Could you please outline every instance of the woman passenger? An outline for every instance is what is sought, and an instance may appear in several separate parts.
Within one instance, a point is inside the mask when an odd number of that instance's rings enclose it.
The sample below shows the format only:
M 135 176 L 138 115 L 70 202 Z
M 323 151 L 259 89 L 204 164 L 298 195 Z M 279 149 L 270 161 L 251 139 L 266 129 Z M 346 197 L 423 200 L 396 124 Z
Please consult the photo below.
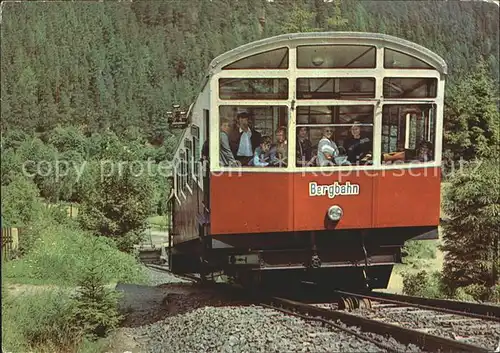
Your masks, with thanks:
M 331 139 L 333 132 L 333 127 L 324 127 L 323 130 L 323 135 L 321 139 L 318 144 L 318 155 L 317 160 L 318 166 L 322 166 L 331 165 L 332 158 L 338 156 L 339 154 L 338 148 L 336 144 Z M 323 148 L 327 146 L 330 148 Z
M 272 156 L 273 164 L 276 164 L 280 166 L 287 164 L 287 154 L 288 150 L 286 137 L 287 138 L 286 127 L 279 127 L 276 132 L 277 143 L 272 150 Z

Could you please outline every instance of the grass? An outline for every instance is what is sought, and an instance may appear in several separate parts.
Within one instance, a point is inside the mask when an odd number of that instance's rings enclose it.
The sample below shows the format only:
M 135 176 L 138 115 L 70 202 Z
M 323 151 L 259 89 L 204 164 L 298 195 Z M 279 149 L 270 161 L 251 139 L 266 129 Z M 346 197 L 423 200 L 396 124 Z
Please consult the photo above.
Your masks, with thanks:
M 82 331 L 74 325 L 74 317 L 75 301 L 72 300 L 68 291 L 56 288 L 43 291 L 27 291 L 18 295 L 3 295 L 2 302 L 2 345 L 7 352 L 35 352 L 39 353 L 70 352 L 86 353 L 104 351 L 109 343 L 106 339 L 94 341 L 89 340 L 82 335 Z
M 157 216 L 153 216 L 148 218 L 148 224 L 149 224 L 151 228 L 160 229 L 164 229 L 167 227 L 167 223 L 166 216 L 162 216 L 158 215 Z
M 96 237 L 80 229 L 68 220 L 66 224 L 59 224 L 54 221 L 47 221 L 33 226 L 36 230 L 27 252 L 22 258 L 2 263 L 2 347 L 10 352 L 70 353 L 105 352 L 109 344 L 109 339 L 89 340 L 82 329 L 74 322 L 86 322 L 78 318 L 77 304 L 83 300 L 71 298 L 90 267 L 96 268 L 97 273 L 103 280 L 105 287 L 111 287 L 118 282 L 147 283 L 146 269 L 131 255 L 119 251 L 110 239 L 102 237 Z M 98 318 L 101 310 L 114 310 L 114 304 L 109 302 L 96 303 L 89 306 L 84 301 L 83 308 L 94 308 Z
M 429 272 L 442 271 L 444 255 L 438 247 L 442 239 L 438 240 L 425 240 L 416 242 L 419 246 L 409 248 L 409 256 L 404 259 L 404 263 L 395 265 L 386 291 L 388 292 L 400 294 L 403 292 L 403 273 L 416 273 L 424 269 Z
M 63 286 L 72 286 L 76 284 L 86 266 L 96 263 L 106 283 L 119 282 L 145 283 L 146 274 L 143 266 L 139 265 L 134 257 L 128 254 L 118 251 L 111 240 L 104 237 L 96 237 L 78 229 L 60 225 L 54 225 L 47 228 L 34 243 L 32 249 L 22 258 L 11 261 L 4 265 L 4 275 L 10 283 L 19 283 L 37 285 L 44 285 L 49 284 Z

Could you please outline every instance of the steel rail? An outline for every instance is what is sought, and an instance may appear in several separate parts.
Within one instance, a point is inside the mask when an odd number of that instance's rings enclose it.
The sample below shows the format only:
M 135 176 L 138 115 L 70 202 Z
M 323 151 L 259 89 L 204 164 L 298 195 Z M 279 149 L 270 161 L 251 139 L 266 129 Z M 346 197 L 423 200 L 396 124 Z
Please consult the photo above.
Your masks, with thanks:
M 500 306 L 464 302 L 439 299 L 435 299 L 393 294 L 388 293 L 372 292 L 368 294 L 359 293 L 336 290 L 335 292 L 342 295 L 368 299 L 392 304 L 410 306 L 435 311 L 485 320 L 500 322 Z
M 371 338 L 358 333 L 358 332 L 342 326 L 329 320 L 326 320 L 322 318 L 317 317 L 313 317 L 305 315 L 282 308 L 278 306 L 266 304 L 261 303 L 260 306 L 283 312 L 290 315 L 296 316 L 302 318 L 306 320 L 317 321 L 334 327 L 338 329 L 348 333 L 361 339 L 372 343 L 378 347 L 386 350 L 390 352 L 398 352 L 397 350 L 388 345 L 383 344 Z
M 435 352 L 490 352 L 485 348 L 441 337 L 391 324 L 386 323 L 339 311 L 330 310 L 317 307 L 312 305 L 281 298 L 275 298 L 270 299 L 271 302 L 278 303 L 286 308 L 295 310 L 302 314 L 309 315 L 313 315 L 327 319 L 339 320 L 344 323 L 351 326 L 359 326 L 362 330 L 384 336 L 389 335 L 401 343 L 418 345 L 423 350 Z

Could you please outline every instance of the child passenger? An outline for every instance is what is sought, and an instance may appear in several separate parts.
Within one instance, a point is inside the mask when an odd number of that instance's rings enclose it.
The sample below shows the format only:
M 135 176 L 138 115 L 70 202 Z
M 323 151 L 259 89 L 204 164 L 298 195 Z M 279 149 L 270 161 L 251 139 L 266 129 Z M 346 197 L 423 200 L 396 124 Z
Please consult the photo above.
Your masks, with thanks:
M 258 166 L 268 166 L 269 164 L 270 163 L 266 161 L 270 159 L 270 149 L 272 140 L 270 136 L 263 136 L 260 144 L 255 150 L 254 155 L 252 159 L 249 164 L 249 165 Z

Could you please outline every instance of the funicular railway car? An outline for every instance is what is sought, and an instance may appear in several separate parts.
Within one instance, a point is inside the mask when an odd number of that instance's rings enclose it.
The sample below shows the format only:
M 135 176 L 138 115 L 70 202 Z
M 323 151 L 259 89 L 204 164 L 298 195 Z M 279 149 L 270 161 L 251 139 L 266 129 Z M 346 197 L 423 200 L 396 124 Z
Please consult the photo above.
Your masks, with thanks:
M 365 287 L 386 288 L 394 265 L 401 262 L 401 248 L 408 239 L 437 239 L 440 214 L 440 172 L 444 89 L 447 67 L 442 58 L 420 45 L 385 34 L 342 32 L 283 34 L 254 42 L 224 53 L 213 60 L 200 93 L 187 115 L 181 140 L 175 155 L 174 186 L 169 203 L 172 219 L 170 234 L 170 266 L 174 272 L 224 273 L 244 281 L 271 276 L 319 281 L 340 288 Z M 207 147 L 203 157 L 202 146 Z

